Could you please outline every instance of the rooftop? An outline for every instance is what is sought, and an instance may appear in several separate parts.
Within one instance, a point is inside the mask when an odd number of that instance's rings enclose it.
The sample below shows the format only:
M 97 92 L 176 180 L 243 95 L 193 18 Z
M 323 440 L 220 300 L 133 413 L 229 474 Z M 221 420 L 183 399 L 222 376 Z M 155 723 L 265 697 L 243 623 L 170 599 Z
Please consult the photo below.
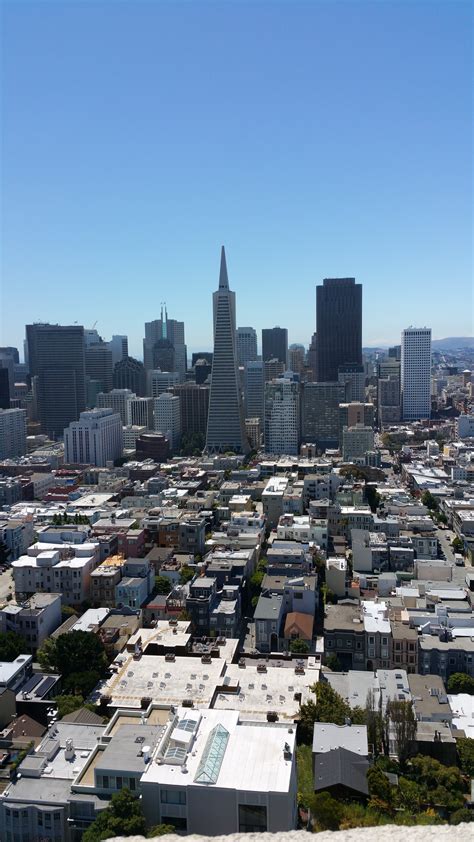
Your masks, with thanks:
M 362 725 L 348 725 L 340 726 L 330 723 L 320 723 L 318 722 L 314 724 L 313 738 L 313 753 L 325 753 L 342 748 L 367 758 L 368 752 L 367 727 Z

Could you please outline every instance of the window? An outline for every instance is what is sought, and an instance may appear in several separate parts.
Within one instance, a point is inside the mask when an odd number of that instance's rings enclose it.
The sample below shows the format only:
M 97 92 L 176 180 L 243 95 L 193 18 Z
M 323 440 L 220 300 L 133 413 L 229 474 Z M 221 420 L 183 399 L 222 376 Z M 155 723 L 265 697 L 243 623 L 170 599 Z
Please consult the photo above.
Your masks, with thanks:
M 123 781 L 122 776 L 117 776 L 116 779 L 116 789 L 121 789 L 123 785 Z
M 263 832 L 267 831 L 267 810 L 266 806 L 239 805 L 239 832 Z
M 369 641 L 369 645 L 374 645 L 375 641 L 375 640 L 374 636 L 369 636 L 368 643 Z
M 161 803 L 171 804 L 186 805 L 186 791 L 182 790 L 171 790 L 161 789 L 160 794 L 160 799 Z

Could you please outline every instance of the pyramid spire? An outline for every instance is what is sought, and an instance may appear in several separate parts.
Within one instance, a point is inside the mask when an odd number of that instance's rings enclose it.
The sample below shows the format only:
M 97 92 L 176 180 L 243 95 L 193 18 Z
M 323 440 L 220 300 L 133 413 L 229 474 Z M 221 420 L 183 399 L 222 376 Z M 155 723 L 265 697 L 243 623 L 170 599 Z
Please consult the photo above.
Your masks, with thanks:
M 219 277 L 219 289 L 228 289 L 229 287 L 227 269 L 226 262 L 225 249 L 222 245 L 221 252 L 220 272 Z

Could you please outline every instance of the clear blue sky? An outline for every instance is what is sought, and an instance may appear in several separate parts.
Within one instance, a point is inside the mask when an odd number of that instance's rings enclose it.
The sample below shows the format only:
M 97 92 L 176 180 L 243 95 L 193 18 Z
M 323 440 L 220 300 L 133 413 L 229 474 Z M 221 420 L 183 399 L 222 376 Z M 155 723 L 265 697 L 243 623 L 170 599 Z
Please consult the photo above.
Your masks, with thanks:
M 282 2 L 158 2 L 2 1 L 3 104 L 2 155 L 2 344 L 21 344 L 28 321 L 94 324 L 105 339 L 113 333 L 129 333 L 131 353 L 140 354 L 144 320 L 159 317 L 160 301 L 167 300 L 169 316 L 185 320 L 188 349 L 212 348 L 211 294 L 217 288 L 220 244 L 226 244 L 230 284 L 237 294 L 237 324 L 261 328 L 278 324 L 289 328 L 289 339 L 307 344 L 315 327 L 315 285 L 325 276 L 353 276 L 364 285 L 364 343 L 394 343 L 408 324 L 432 325 L 434 337 L 472 334 L 472 4 L 455 0 L 390 2 Z

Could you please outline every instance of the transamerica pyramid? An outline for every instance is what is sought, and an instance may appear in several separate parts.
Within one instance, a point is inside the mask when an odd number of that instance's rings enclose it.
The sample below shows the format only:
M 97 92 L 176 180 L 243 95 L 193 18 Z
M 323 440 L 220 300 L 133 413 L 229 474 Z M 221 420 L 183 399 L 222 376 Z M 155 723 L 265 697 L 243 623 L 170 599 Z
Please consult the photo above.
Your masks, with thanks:
M 206 443 L 206 452 L 210 454 L 231 451 L 240 454 L 249 452 L 249 446 L 246 435 L 239 387 L 236 351 L 236 326 L 235 293 L 229 290 L 225 251 L 222 245 L 219 281 L 219 288 L 213 295 L 214 343 Z

